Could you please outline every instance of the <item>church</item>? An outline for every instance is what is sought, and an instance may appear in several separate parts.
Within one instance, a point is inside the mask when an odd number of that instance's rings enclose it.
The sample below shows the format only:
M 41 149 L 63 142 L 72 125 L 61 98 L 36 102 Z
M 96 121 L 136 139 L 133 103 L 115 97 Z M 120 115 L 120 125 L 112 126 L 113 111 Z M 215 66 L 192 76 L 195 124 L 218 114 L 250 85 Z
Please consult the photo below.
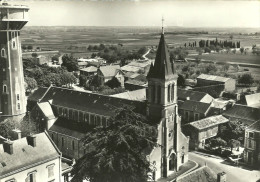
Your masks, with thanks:
M 50 135 L 57 146 L 66 157 L 77 159 L 84 155 L 84 150 L 80 141 L 89 128 L 84 128 L 84 124 L 88 124 L 88 126 L 95 126 L 97 125 L 108 126 L 108 118 L 114 115 L 114 111 L 113 107 L 121 107 L 125 105 L 134 107 L 136 112 L 146 115 L 151 123 L 156 123 L 158 130 L 157 143 L 160 145 L 148 153 L 147 157 L 154 169 L 153 176 L 154 180 L 166 177 L 178 171 L 180 166 L 188 161 L 188 154 L 189 138 L 184 135 L 181 130 L 181 118 L 178 114 L 177 91 L 177 80 L 178 76 L 176 72 L 174 62 L 170 60 L 168 48 L 165 39 L 163 27 L 157 51 L 155 62 L 151 66 L 147 76 L 148 82 L 148 87 L 146 91 L 146 100 L 142 101 L 130 100 L 92 93 L 82 92 L 64 88 L 60 88 L 52 86 L 48 88 L 40 88 L 33 93 L 28 99 L 27 108 L 30 113 L 32 119 L 40 123 L 43 129 L 47 129 Z

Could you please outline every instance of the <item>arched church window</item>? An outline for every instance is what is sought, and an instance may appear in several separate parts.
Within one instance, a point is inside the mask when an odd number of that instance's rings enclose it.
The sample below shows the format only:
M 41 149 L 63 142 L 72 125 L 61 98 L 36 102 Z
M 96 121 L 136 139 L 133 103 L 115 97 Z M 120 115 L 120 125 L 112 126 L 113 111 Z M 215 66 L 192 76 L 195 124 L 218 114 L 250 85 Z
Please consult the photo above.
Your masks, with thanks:
M 16 47 L 16 43 L 14 39 L 12 42 L 12 48 L 15 49 Z
M 5 84 L 3 87 L 3 93 L 7 93 L 7 86 Z
M 170 97 L 171 92 L 170 94 L 171 88 L 170 89 L 171 85 L 168 85 L 168 90 L 167 99 L 169 103 L 171 98 Z
M 151 99 L 153 103 L 155 100 L 155 86 L 153 84 L 151 91 Z
M 157 87 L 157 100 L 159 104 L 161 101 L 161 89 L 159 84 Z
M 175 89 L 174 84 L 172 84 L 171 95 L 171 101 L 175 100 L 174 99 L 174 87 Z
M 5 55 L 5 49 L 3 47 L 1 50 L 1 57 L 4 57 Z

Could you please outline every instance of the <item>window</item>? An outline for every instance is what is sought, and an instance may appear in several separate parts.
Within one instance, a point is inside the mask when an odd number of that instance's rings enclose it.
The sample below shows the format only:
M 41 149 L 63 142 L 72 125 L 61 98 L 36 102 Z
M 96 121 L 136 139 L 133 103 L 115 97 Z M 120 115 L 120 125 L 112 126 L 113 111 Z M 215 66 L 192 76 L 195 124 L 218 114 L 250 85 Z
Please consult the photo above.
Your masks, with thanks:
M 199 114 L 195 114 L 195 118 L 194 116 L 195 121 L 199 120 Z
M 12 39 L 15 38 L 15 32 L 12 32 L 11 35 Z
M 15 49 L 16 47 L 16 43 L 14 39 L 12 42 L 12 48 Z
M 157 102 L 160 103 L 161 101 L 161 89 L 159 85 L 157 87 Z
M 36 182 L 36 171 L 30 173 L 28 173 L 26 181 L 31 182 Z
M 254 133 L 252 132 L 248 132 L 249 138 L 254 138 Z
M 62 136 L 62 147 L 64 147 L 64 138 Z
M 50 164 L 52 165 L 47 166 L 48 172 L 48 178 L 50 178 L 54 176 L 54 164 Z
M 170 91 L 171 89 L 169 84 L 168 87 L 168 95 L 167 99 L 168 97 L 168 102 L 170 102 L 170 98 L 171 92 Z
M 4 57 L 5 55 L 5 49 L 3 47 L 1 50 L 1 57 Z
M 172 84 L 171 95 L 171 99 L 173 102 L 174 98 L 174 84 Z
M 20 103 L 17 104 L 17 109 L 20 110 L 21 108 L 20 107 Z
M 72 142 L 72 150 L 75 150 L 75 143 L 73 139 Z
M 17 94 L 17 100 L 20 100 L 19 94 Z
M 7 93 L 7 86 L 5 84 L 3 87 L 3 93 Z
M 189 120 L 189 114 L 186 110 L 185 112 L 185 119 L 188 120 Z

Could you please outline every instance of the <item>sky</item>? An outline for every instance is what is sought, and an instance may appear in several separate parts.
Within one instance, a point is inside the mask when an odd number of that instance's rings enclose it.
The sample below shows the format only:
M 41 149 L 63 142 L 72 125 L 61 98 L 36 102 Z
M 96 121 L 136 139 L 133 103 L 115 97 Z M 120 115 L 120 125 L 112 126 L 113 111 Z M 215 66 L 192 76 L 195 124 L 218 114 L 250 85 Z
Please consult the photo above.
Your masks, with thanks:
M 7 1 L 12 4 L 22 4 L 30 6 L 30 20 L 27 26 L 160 26 L 162 16 L 164 17 L 165 26 L 201 27 L 249 27 L 260 28 L 260 1 L 235 1 L 237 0 L 227 1 L 187 0 L 183 1 L 177 0 L 108 0 L 100 0 L 59 0 L 55 1 L 51 0 L 47 1 L 37 0 L 24 0 L 22 1 L 14 0 Z

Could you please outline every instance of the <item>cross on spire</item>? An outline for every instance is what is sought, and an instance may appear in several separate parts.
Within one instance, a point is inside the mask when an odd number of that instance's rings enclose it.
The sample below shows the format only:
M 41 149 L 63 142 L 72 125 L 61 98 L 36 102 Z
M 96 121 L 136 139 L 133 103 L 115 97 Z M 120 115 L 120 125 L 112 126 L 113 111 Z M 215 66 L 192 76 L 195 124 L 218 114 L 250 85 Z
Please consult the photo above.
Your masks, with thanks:
M 162 34 L 164 34 L 164 23 L 163 25 L 164 21 L 164 17 L 162 15 Z

